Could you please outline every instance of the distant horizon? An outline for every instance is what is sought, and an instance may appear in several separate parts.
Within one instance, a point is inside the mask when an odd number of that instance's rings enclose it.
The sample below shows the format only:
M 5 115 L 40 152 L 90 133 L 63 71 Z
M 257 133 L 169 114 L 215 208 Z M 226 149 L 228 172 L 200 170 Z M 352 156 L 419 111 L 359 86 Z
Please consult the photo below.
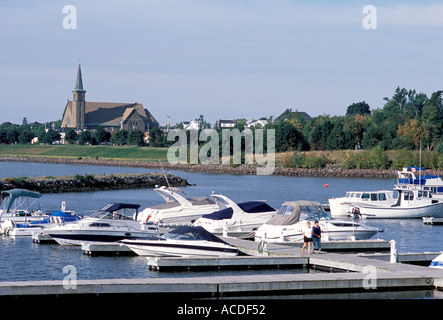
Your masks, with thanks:
M 322 115 L 345 116 L 348 105 L 365 100 L 372 110 L 383 108 L 385 96 L 391 98 L 397 87 L 415 90 L 428 96 L 441 89 L 443 43 L 438 41 L 443 25 L 443 5 L 437 1 L 371 1 L 369 11 L 367 2 L 357 1 L 314 2 L 281 0 L 271 1 L 210 1 L 192 0 L 185 2 L 174 0 L 130 1 L 123 4 L 99 0 L 92 2 L 73 1 L 69 6 L 53 0 L 42 3 L 23 0 L 0 4 L 0 39 L 2 43 L 0 85 L 0 123 L 8 122 L 20 124 L 25 116 L 31 122 L 45 123 L 61 119 L 66 101 L 71 100 L 79 59 L 82 65 L 86 101 L 138 102 L 151 112 L 160 124 L 166 124 L 170 114 L 172 124 L 195 119 L 202 114 L 211 125 L 220 119 L 276 117 L 289 108 L 306 112 L 313 118 Z

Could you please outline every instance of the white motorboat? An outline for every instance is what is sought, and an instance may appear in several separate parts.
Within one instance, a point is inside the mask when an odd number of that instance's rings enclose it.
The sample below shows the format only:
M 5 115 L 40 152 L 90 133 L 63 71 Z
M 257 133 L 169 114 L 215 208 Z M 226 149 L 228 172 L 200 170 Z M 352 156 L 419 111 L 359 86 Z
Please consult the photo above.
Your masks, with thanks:
M 406 218 L 410 219 L 413 218 L 434 217 L 438 218 L 443 217 L 443 199 L 434 198 L 431 192 L 423 190 L 417 187 L 397 187 L 398 197 L 395 202 L 391 203 L 387 202 L 385 206 L 372 206 L 370 203 L 366 204 L 358 205 L 358 209 L 361 216 L 369 219 L 392 218 L 401 219 Z
M 347 240 L 362 240 L 369 239 L 378 233 L 383 232 L 383 230 L 365 226 L 359 223 L 352 221 L 334 219 L 327 213 L 323 209 L 319 202 L 301 200 L 299 201 L 289 201 L 285 202 L 276 214 L 256 231 L 254 240 L 259 242 L 263 240 L 270 242 L 284 243 L 291 242 L 299 242 L 303 241 L 303 231 L 306 227 L 308 220 L 312 227 L 317 220 L 322 230 L 322 241 Z
M 127 246 L 137 254 L 143 256 L 205 256 L 230 257 L 238 255 L 239 249 L 229 244 L 207 231 L 202 227 L 186 226 L 182 226 L 155 239 L 127 239 L 118 241 Z
M 391 204 L 395 201 L 394 196 L 394 191 L 384 190 L 380 190 L 378 191 L 348 191 L 344 197 L 332 198 L 328 199 L 331 215 L 333 217 L 351 216 L 353 208 L 361 205 L 369 203 L 374 206 L 386 206 L 387 203 Z
M 78 215 L 73 211 L 63 210 L 56 210 L 43 220 L 39 221 L 33 221 L 29 223 L 23 224 L 18 224 L 10 220 L 6 220 L 11 222 L 11 226 L 9 231 L 6 233 L 11 236 L 31 236 L 35 233 L 43 233 L 47 230 L 54 227 L 63 225 L 67 223 L 79 220 L 83 218 L 82 216 Z
M 443 253 L 441 254 L 431 261 L 431 265 L 430 263 L 429 267 L 434 268 L 443 269 Z
M 11 189 L 13 190 L 2 191 L 0 194 L 0 224 L 7 220 L 11 220 L 16 223 L 28 223 L 32 221 L 41 221 L 48 216 L 40 209 L 39 200 L 41 193 L 23 189 Z
M 212 196 L 216 201 L 220 210 L 203 216 L 193 223 L 194 226 L 201 226 L 210 232 L 216 235 L 225 235 L 237 237 L 246 236 L 260 227 L 264 223 L 270 219 L 277 211 L 276 209 L 270 206 L 265 201 L 251 201 L 237 204 L 226 196 L 213 194 Z
M 48 235 L 61 245 L 82 245 L 83 243 L 114 242 L 124 239 L 157 236 L 157 229 L 152 225 L 143 224 L 137 221 L 138 209 L 140 205 L 136 204 L 120 203 L 107 203 L 104 207 L 92 214 L 80 220 L 51 228 L 46 231 Z
M 160 226 L 172 226 L 189 225 L 199 218 L 203 215 L 218 210 L 216 202 L 210 197 L 191 197 L 181 190 L 181 189 L 173 187 L 162 187 L 154 189 L 159 195 L 165 199 L 166 203 L 147 208 L 140 212 L 137 219 L 143 223 L 148 223 L 146 222 L 157 224 Z

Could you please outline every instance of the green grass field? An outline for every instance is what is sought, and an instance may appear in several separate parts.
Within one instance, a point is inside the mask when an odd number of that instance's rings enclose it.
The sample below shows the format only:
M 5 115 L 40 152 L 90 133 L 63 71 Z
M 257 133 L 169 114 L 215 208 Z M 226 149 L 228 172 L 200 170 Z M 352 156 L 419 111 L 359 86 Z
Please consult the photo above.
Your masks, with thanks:
M 50 157 L 57 158 L 71 158 L 75 159 L 80 158 L 104 159 L 121 160 L 155 161 L 167 161 L 167 148 L 140 147 L 122 146 L 101 146 L 79 145 L 18 145 L 0 145 L 0 156 Z

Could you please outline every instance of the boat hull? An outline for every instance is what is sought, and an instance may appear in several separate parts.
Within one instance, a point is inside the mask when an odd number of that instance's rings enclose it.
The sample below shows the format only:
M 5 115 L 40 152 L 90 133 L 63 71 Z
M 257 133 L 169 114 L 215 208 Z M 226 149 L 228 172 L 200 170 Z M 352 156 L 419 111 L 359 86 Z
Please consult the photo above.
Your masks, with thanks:
M 226 257 L 232 257 L 238 255 L 238 249 L 227 245 L 205 241 L 179 241 L 157 240 L 144 240 L 140 241 L 136 240 L 124 240 L 120 242 L 127 246 L 137 254 L 141 256 L 173 256 L 177 257 L 186 256 L 203 256 Z
M 443 202 L 430 205 L 417 207 L 379 207 L 359 206 L 360 211 L 361 215 L 368 219 L 411 219 L 427 217 L 432 217 L 439 218 L 443 217 Z
M 49 230 L 47 233 L 51 238 L 61 245 L 75 245 L 79 246 L 85 243 L 108 243 L 115 242 L 126 239 L 139 238 L 146 238 L 154 236 L 154 232 L 139 231 L 103 230 L 98 231 L 82 230 L 70 230 L 67 232 L 57 232 Z

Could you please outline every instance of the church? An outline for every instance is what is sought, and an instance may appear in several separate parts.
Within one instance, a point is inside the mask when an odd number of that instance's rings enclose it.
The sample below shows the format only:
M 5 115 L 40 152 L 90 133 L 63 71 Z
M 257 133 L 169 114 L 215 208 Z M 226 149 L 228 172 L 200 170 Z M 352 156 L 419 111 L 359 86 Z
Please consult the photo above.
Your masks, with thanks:
M 67 102 L 63 113 L 61 126 L 63 130 L 72 128 L 78 131 L 90 130 L 94 130 L 101 127 L 110 132 L 122 129 L 129 131 L 139 130 L 143 132 L 148 132 L 152 128 L 160 125 L 149 111 L 144 108 L 142 104 L 138 103 L 87 102 L 85 99 L 85 91 L 83 87 L 82 75 L 81 68 L 79 64 L 75 86 L 73 93 L 73 100 Z

